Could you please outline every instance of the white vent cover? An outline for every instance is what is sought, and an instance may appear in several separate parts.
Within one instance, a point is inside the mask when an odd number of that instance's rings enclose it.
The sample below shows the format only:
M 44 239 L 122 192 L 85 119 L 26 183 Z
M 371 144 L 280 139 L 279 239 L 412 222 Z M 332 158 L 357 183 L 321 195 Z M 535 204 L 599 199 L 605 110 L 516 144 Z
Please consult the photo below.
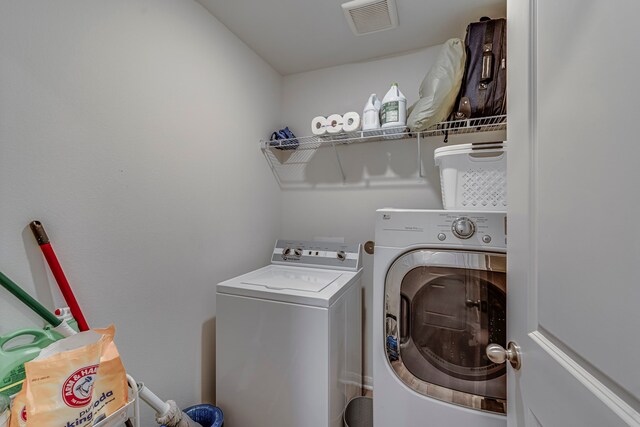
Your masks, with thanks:
M 397 8 L 395 0 L 355 0 L 342 4 L 343 11 L 351 29 L 355 35 L 362 35 L 390 29 L 394 28 L 398 26 L 398 19 Z

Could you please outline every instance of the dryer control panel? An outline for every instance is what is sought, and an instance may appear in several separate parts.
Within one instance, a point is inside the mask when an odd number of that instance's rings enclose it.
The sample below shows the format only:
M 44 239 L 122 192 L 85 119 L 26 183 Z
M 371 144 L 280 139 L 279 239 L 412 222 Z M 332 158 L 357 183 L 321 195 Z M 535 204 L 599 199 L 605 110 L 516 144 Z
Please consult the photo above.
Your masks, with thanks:
M 296 265 L 309 267 L 338 269 L 343 270 L 356 271 L 361 267 L 362 249 L 361 244 L 348 244 L 335 242 L 313 241 L 281 240 L 277 240 L 272 256 L 272 264 L 289 265 Z
M 375 242 L 378 246 L 406 247 L 416 245 L 426 245 L 434 247 L 453 247 L 467 249 L 488 249 L 498 251 L 506 251 L 507 228 L 506 213 L 501 212 L 431 210 L 416 210 L 382 209 L 378 211 Z

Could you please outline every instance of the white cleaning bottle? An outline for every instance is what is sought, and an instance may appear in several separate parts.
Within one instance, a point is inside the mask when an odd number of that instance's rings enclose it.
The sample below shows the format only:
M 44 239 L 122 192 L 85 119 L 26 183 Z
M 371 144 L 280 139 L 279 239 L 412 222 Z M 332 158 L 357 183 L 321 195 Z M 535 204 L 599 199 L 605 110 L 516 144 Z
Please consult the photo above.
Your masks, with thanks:
M 406 102 L 406 98 L 399 89 L 397 83 L 394 83 L 389 90 L 383 99 L 381 107 L 380 118 L 381 128 L 402 127 L 406 126 L 407 113 Z
M 371 94 L 364 108 L 362 118 L 362 131 L 380 129 L 380 121 L 379 116 L 381 105 L 380 100 L 378 99 L 376 94 Z

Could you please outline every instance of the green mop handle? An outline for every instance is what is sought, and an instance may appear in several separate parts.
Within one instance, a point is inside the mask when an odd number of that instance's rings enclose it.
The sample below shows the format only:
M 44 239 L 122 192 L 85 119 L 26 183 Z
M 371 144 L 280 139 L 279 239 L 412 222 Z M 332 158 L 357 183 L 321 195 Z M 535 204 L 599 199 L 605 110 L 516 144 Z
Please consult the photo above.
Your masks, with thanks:
M 0 285 L 1 285 L 46 321 L 53 326 L 58 327 L 64 322 L 57 317 L 45 307 L 27 293 L 9 278 L 0 271 Z

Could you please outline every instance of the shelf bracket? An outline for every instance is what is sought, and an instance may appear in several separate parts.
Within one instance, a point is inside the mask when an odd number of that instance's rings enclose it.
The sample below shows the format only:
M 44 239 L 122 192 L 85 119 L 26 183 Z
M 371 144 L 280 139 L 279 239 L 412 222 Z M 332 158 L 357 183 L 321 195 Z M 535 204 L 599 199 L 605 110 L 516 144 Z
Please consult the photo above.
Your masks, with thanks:
M 346 181 L 346 176 L 340 158 L 335 142 L 332 142 L 332 144 L 341 173 L 343 182 L 344 184 Z
M 417 152 L 418 170 L 419 178 L 425 178 L 424 173 L 422 160 L 421 151 L 421 132 L 417 132 L 417 138 L 416 136 L 417 144 Z

